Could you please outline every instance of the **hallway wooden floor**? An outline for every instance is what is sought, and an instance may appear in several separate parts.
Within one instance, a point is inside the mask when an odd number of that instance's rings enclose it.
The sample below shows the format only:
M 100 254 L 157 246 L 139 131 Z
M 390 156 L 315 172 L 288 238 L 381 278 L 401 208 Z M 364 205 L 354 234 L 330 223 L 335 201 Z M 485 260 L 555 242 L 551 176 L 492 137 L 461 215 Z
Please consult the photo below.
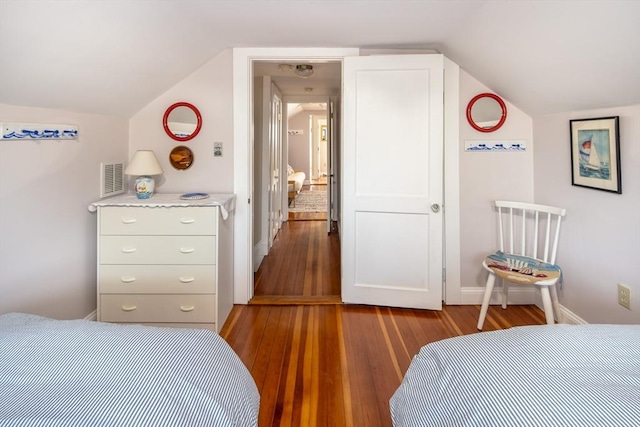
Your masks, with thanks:
M 256 275 L 256 294 L 264 298 L 260 304 L 235 306 L 220 332 L 251 372 L 261 395 L 259 427 L 363 426 L 370 427 L 391 426 L 389 400 L 401 381 L 413 356 L 427 343 L 455 336 L 475 333 L 480 306 L 445 306 L 442 311 L 435 311 L 341 304 L 339 299 L 340 279 L 339 241 L 336 235 L 327 235 L 325 221 L 289 221 L 280 232 L 270 255 Z M 544 312 L 533 306 L 511 306 L 506 310 L 493 305 L 489 310 L 485 324 L 486 331 L 524 325 L 545 323 Z M 280 305 L 269 304 L 269 298 L 277 298 Z M 305 304 L 296 304 L 296 298 L 302 299 Z M 286 295 L 290 295 L 288 303 L 283 304 Z M 337 296 L 328 303 L 327 297 Z
M 340 243 L 336 233 L 327 234 L 326 221 L 289 221 L 284 223 L 276 238 L 269 254 L 263 261 L 255 277 L 254 299 L 251 304 L 267 302 L 271 303 L 276 300 L 283 302 L 288 300 L 292 302 L 304 300 L 319 302 L 323 301 L 336 303 L 340 301 Z

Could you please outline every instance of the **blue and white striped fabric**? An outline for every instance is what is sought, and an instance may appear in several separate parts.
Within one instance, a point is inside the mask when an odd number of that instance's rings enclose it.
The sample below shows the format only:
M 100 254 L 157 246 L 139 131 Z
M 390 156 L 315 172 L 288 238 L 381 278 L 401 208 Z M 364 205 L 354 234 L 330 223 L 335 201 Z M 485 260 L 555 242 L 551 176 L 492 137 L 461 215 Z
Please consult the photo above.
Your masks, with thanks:
M 256 385 L 247 369 L 226 342 L 215 333 L 207 330 L 163 328 L 137 325 L 117 325 L 80 320 L 62 321 L 15 313 L 0 316 L 0 426 L 60 426 L 105 427 L 154 426 L 257 426 L 259 396 Z
M 547 325 L 520 327 L 447 339 L 424 346 L 412 361 L 402 383 L 390 400 L 392 419 L 395 427 L 426 426 L 506 426 L 565 427 L 569 426 L 618 427 L 640 427 L 640 325 Z

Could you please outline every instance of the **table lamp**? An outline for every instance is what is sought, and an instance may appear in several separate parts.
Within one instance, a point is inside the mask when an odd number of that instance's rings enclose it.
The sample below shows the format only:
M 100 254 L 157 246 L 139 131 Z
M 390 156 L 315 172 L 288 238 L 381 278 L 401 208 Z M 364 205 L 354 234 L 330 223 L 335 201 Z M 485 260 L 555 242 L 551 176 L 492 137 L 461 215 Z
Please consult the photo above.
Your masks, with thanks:
M 137 199 L 148 199 L 153 195 L 155 187 L 155 182 L 152 175 L 158 175 L 163 173 L 163 170 L 152 150 L 137 150 L 124 172 L 127 175 L 136 175 L 138 176 L 135 181 L 135 188 Z

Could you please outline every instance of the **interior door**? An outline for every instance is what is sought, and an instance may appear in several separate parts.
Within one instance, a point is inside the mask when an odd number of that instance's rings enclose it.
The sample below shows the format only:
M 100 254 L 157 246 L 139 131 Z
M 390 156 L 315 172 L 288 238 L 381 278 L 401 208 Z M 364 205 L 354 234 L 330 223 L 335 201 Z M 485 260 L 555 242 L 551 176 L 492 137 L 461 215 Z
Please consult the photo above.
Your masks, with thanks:
M 327 126 L 326 130 L 327 148 L 326 156 L 327 162 L 327 171 L 326 169 L 327 177 L 327 223 L 327 233 L 331 233 L 331 226 L 333 214 L 333 208 L 334 186 L 335 185 L 333 177 L 334 177 L 333 171 L 334 165 L 333 159 L 334 147 L 334 133 L 333 135 L 334 126 L 333 101 L 329 101 L 327 104 Z
M 283 196 L 282 187 L 280 180 L 280 174 L 282 170 L 282 134 L 281 130 L 282 112 L 282 101 L 275 93 L 272 95 L 271 108 L 271 113 L 269 137 L 269 152 L 271 177 L 269 190 L 270 194 L 269 223 L 269 248 L 271 248 L 276 235 L 280 229 L 283 218 L 283 211 L 282 200 Z
M 441 310 L 442 305 L 443 225 L 442 203 L 443 194 L 443 55 L 395 55 L 389 56 L 348 57 L 344 59 L 343 138 L 343 163 L 342 296 L 343 302 Z

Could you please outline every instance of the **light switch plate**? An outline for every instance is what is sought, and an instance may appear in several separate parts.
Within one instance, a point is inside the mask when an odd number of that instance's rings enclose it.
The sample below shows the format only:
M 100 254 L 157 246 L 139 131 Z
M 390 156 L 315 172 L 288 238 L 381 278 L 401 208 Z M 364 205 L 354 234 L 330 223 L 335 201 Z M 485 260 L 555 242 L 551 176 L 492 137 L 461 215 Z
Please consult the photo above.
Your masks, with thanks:
M 223 146 L 222 142 L 214 142 L 214 157 L 222 157 L 223 153 Z

